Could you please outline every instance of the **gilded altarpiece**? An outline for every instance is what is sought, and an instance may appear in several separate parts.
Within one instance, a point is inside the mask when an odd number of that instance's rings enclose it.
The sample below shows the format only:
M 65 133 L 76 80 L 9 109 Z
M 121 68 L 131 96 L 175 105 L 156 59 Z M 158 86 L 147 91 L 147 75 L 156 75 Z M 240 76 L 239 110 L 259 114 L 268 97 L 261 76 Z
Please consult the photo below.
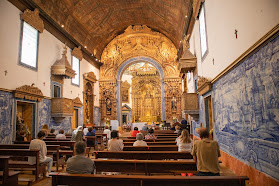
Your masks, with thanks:
M 83 75 L 84 85 L 83 97 L 84 109 L 84 124 L 94 124 L 94 87 L 94 82 L 95 84 L 97 80 L 95 74 L 92 72 L 88 72 L 90 73 L 86 73 Z
M 129 97 L 129 90 L 131 86 L 127 81 L 127 80 L 123 82 L 121 86 L 121 91 L 122 103 L 128 103 L 130 102 Z
M 103 64 L 100 68 L 100 98 L 101 116 L 102 120 L 107 118 L 112 119 L 119 119 L 122 111 L 116 112 L 116 108 L 121 109 L 121 100 L 117 101 L 116 92 L 118 91 L 117 87 L 121 81 L 117 74 L 123 74 L 122 64 L 123 64 L 130 59 L 142 56 L 152 59 L 160 66 L 161 70 L 157 68 L 160 78 L 158 85 L 166 84 L 164 90 L 166 94 L 161 98 L 162 104 L 166 99 L 165 105 L 161 105 L 161 109 L 166 108 L 166 113 L 162 114 L 160 110 L 160 114 L 168 116 L 164 119 L 171 119 L 174 117 L 181 118 L 181 110 L 180 106 L 181 94 L 181 84 L 179 76 L 179 72 L 177 69 L 177 50 L 172 41 L 162 34 L 152 30 L 148 27 L 144 25 L 134 25 L 127 28 L 124 33 L 119 35 L 112 40 L 103 51 L 101 59 Z M 122 99 L 120 95 L 118 99 Z M 174 106 L 170 106 L 172 102 Z M 174 98 L 173 102 L 170 101 Z
M 160 121 L 161 121 L 161 88 L 160 77 L 158 73 L 154 67 L 154 71 L 142 72 L 136 72 L 133 74 L 132 83 L 132 111 L 133 122 L 137 121 L 150 122 L 155 121 L 153 122 Z

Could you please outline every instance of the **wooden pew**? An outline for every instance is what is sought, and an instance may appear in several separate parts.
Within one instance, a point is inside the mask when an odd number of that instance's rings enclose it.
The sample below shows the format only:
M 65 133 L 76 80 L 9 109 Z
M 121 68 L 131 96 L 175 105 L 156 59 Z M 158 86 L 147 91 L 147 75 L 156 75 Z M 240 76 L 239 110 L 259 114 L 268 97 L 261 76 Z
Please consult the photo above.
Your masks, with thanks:
M 97 159 L 101 158 L 116 159 L 129 159 L 148 160 L 154 160 L 173 159 L 175 160 L 180 159 L 193 159 L 192 155 L 188 152 L 167 151 L 122 151 L 118 152 L 102 151 L 96 151 L 94 152 L 96 160 Z
M 45 138 L 44 141 L 71 141 L 71 138 L 62 139 L 50 138 Z
M 75 141 L 45 141 L 46 143 L 46 145 L 60 145 L 60 150 L 59 152 L 64 155 L 75 155 Z M 62 147 L 65 147 L 63 146 L 70 147 L 70 150 L 61 150 Z
M 59 167 L 61 164 L 63 169 L 64 169 L 65 159 L 64 157 L 60 157 L 60 145 L 47 145 L 47 154 L 52 156 L 53 158 L 53 162 L 56 163 L 56 170 L 57 172 Z M 31 144 L 0 144 L 0 149 L 29 149 L 29 145 Z M 57 154 L 56 155 L 56 157 L 53 157 L 53 153 Z
M 178 146 L 176 145 L 168 145 L 164 146 L 161 145 L 157 146 L 124 146 L 123 151 L 178 151 Z
M 75 186 L 86 185 L 89 183 L 98 183 L 98 185 L 109 185 L 120 186 L 126 185 L 139 186 L 162 186 L 160 185 L 169 186 L 186 186 L 184 185 L 191 186 L 203 185 L 210 186 L 245 186 L 245 181 L 250 179 L 246 176 L 193 176 L 189 177 L 173 176 L 147 176 L 125 175 L 113 175 L 109 176 L 103 175 L 73 174 L 63 173 L 56 173 L 54 172 L 50 174 L 52 177 L 52 186 L 63 185 L 68 185 Z
M 18 174 L 21 172 L 17 171 L 9 171 L 9 167 L 8 163 L 10 156 L 0 156 L 0 181 L 2 182 L 1 185 L 18 185 Z
M 96 169 L 97 173 L 100 172 L 111 172 L 132 173 L 143 173 L 147 174 L 156 173 L 169 173 L 174 174 L 180 172 L 187 173 L 191 172 L 196 174 L 197 172 L 196 162 L 193 160 L 185 160 L 181 161 L 173 160 L 109 160 L 95 159 L 94 162 L 96 166 Z
M 144 139 L 144 141 L 149 142 L 163 142 L 174 141 L 177 139 L 175 138 L 172 139 L 168 138 L 161 138 L 157 139 Z M 135 142 L 136 140 L 137 139 L 132 139 L 122 138 L 123 142 Z
M 23 170 L 31 170 L 35 171 L 35 176 L 36 182 L 39 178 L 39 174 L 41 174 L 41 173 L 45 175 L 46 169 L 46 163 L 39 163 L 39 150 L 20 149 L 0 149 L 0 155 L 7 156 L 11 156 L 11 159 L 16 158 L 20 158 L 30 156 L 30 157 L 34 157 L 36 158 L 36 162 L 34 165 L 30 165 L 29 162 L 24 160 L 20 161 L 14 160 L 9 160 L 8 165 L 9 163 L 9 168 L 13 168 Z
M 168 145 L 176 145 L 176 142 L 174 141 L 164 141 L 162 142 L 147 142 L 148 147 L 149 146 L 160 145 L 165 145 L 163 146 Z M 133 143 L 135 142 L 123 142 L 124 146 L 133 146 Z
M 85 136 L 86 141 L 89 141 L 93 144 L 91 146 L 90 144 L 86 146 L 90 148 L 91 147 L 95 148 L 94 149 L 94 150 L 98 150 L 98 145 L 96 143 L 96 136 Z

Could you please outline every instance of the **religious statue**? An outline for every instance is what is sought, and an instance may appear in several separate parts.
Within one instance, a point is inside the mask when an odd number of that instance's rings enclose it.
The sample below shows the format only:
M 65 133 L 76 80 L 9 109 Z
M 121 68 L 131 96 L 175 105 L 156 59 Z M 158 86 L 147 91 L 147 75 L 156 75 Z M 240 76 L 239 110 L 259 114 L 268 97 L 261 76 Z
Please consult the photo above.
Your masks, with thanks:
M 106 101 L 106 113 L 109 115 L 111 115 L 111 106 L 112 106 L 111 102 L 109 98 L 107 98 Z
M 175 96 L 173 96 L 171 102 L 171 108 L 172 112 L 176 112 L 177 108 L 177 106 L 176 102 L 177 104 Z

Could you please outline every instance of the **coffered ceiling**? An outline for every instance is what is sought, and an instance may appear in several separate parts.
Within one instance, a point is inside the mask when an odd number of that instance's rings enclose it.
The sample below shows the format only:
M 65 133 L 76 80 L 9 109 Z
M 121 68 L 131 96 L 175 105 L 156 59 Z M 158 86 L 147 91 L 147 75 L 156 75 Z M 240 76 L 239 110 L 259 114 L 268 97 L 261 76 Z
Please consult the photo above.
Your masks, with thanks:
M 86 47 L 89 52 L 94 53 L 95 48 L 98 56 L 100 56 L 105 46 L 116 36 L 122 33 L 130 25 L 146 25 L 152 29 L 161 33 L 168 37 L 174 44 L 178 48 L 186 28 L 189 26 L 189 22 L 186 17 L 191 9 L 193 0 L 32 0 L 39 8 L 47 14 L 67 32 L 84 47 Z

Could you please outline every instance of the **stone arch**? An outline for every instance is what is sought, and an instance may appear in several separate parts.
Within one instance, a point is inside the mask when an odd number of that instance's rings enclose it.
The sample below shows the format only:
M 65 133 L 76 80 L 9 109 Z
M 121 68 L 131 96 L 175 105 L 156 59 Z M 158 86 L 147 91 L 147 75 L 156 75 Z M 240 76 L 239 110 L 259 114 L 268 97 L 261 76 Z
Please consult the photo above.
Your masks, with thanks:
M 141 56 L 142 57 L 136 57 L 129 59 L 122 63 L 120 67 L 118 68 L 116 78 L 116 101 L 117 119 L 120 124 L 121 122 L 121 112 L 122 108 L 121 103 L 121 97 L 120 93 L 121 85 L 121 78 L 126 68 L 132 64 L 139 62 L 143 62 L 143 61 L 151 64 L 157 69 L 160 75 L 161 81 L 161 100 L 162 116 L 162 120 L 164 120 L 166 119 L 165 101 L 164 74 L 163 68 L 162 67 L 159 63 L 154 60 L 150 58 Z

